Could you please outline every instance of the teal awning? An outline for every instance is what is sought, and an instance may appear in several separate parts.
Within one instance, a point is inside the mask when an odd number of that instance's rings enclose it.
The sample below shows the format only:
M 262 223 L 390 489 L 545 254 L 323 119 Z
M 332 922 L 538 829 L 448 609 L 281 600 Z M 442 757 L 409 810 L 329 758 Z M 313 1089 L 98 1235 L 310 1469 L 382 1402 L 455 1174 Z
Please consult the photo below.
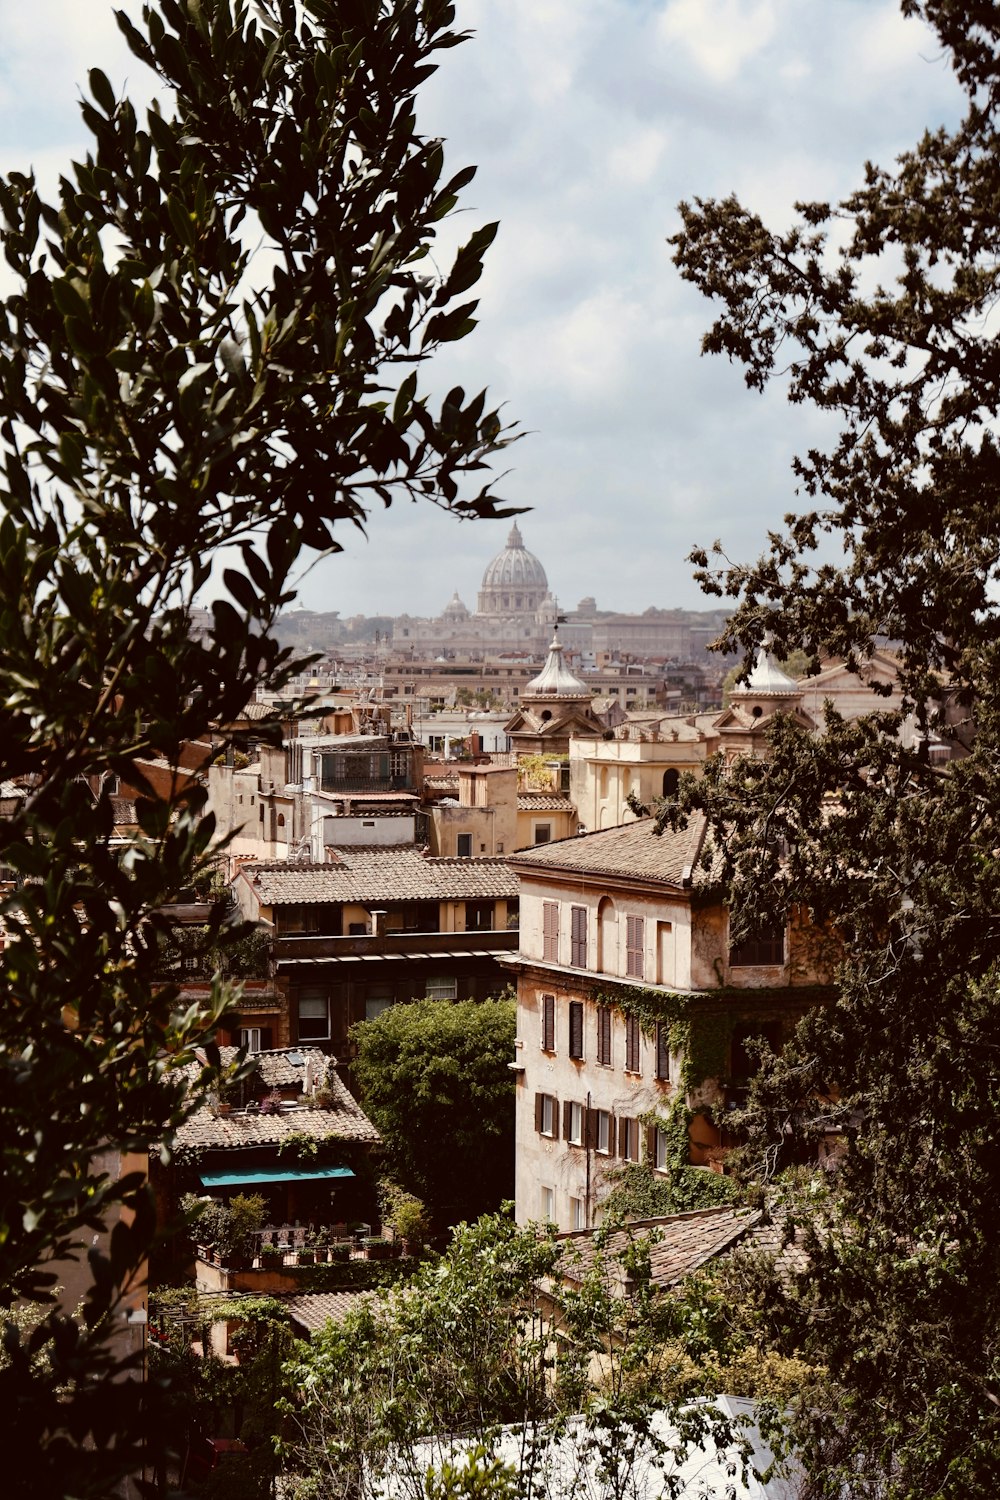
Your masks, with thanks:
M 202 1170 L 199 1175 L 205 1188 L 240 1186 L 270 1183 L 295 1182 L 353 1178 L 355 1174 L 351 1169 L 344 1167 L 285 1167 L 277 1166 L 250 1166 L 242 1168 L 230 1168 L 219 1170 Z

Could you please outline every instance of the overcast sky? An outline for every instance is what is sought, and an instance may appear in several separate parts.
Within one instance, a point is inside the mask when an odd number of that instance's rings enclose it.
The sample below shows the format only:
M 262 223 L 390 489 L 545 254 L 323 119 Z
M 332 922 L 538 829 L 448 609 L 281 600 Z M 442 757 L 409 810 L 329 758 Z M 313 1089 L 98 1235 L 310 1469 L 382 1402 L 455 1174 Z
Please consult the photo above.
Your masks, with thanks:
M 698 352 L 712 309 L 676 274 L 665 239 L 677 229 L 679 199 L 735 193 L 774 226 L 788 222 L 794 200 L 838 198 L 859 183 L 865 158 L 888 163 L 926 128 L 956 120 L 961 98 L 931 33 L 900 16 L 897 0 L 458 0 L 458 21 L 477 35 L 449 54 L 424 91 L 417 118 L 422 133 L 446 137 L 448 169 L 475 161 L 480 172 L 464 198 L 466 229 L 495 218 L 502 222 L 481 286 L 480 327 L 435 370 L 434 384 L 489 390 L 531 432 L 511 451 L 505 498 L 533 509 L 518 522 L 564 608 L 593 593 L 601 608 L 707 607 L 685 560 L 691 547 L 721 537 L 732 558 L 752 556 L 795 499 L 789 459 L 822 432 L 807 411 L 787 407 L 777 389 L 762 397 L 746 390 L 740 371 Z M 121 44 L 107 0 L 0 0 L 4 40 L 0 61 L 0 171 L 34 166 L 46 181 L 86 144 L 76 102 L 88 67 L 97 64 L 138 99 L 148 89 L 141 66 Z M 301 586 L 306 606 L 342 612 L 438 614 L 456 587 L 472 608 L 485 564 L 502 546 L 510 522 L 459 524 L 430 507 L 406 506 L 375 520 L 368 540 L 347 536 L 348 554 L 320 562 Z

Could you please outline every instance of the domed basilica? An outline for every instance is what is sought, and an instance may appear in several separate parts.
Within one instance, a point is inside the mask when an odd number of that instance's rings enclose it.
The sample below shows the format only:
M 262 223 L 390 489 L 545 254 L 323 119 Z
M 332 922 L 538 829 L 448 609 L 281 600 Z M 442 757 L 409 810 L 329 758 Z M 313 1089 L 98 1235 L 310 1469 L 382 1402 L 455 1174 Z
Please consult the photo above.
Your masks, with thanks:
M 539 559 L 526 549 L 517 523 L 513 524 L 504 547 L 489 563 L 483 576 L 475 613 L 470 612 L 456 592 L 439 618 L 428 620 L 402 616 L 396 620 L 393 635 L 393 648 L 417 654 L 486 656 L 512 652 L 535 655 L 544 653 L 557 620 L 558 606 L 549 589 L 545 570 Z

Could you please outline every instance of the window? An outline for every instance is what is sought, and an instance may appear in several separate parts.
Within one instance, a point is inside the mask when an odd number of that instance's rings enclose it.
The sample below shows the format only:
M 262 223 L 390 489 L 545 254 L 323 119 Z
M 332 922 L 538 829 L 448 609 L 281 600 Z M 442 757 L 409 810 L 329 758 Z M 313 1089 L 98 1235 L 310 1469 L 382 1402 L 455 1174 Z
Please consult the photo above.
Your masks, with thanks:
M 542 998 L 542 1031 L 541 1046 L 543 1050 L 551 1053 L 555 1051 L 555 995 L 545 994 Z
M 671 1081 L 671 1062 L 670 1029 L 668 1023 L 658 1022 L 656 1026 L 656 1078 L 662 1081 Z
M 612 1063 L 612 1016 L 610 1007 L 604 1006 L 597 1006 L 597 1060 L 600 1065 L 610 1067 Z
M 558 1108 L 557 1101 L 553 1096 L 546 1094 L 535 1094 L 535 1128 L 538 1133 L 554 1139 L 558 1138 L 559 1131 L 558 1124 Z
M 457 978 L 444 976 L 431 976 L 426 980 L 425 995 L 426 999 L 445 1000 L 457 1000 L 458 984 Z
M 558 949 L 559 929 L 559 908 L 557 902 L 543 902 L 543 961 L 558 962 L 559 953 Z
M 248 1054 L 253 1055 L 271 1047 L 271 1032 L 269 1028 L 253 1027 L 245 1027 L 239 1029 L 238 1044 L 241 1048 L 245 1048 Z
M 657 1170 L 668 1170 L 671 1164 L 669 1158 L 669 1138 L 666 1131 L 654 1126 L 654 1164 Z
M 552 1187 L 542 1186 L 540 1190 L 541 1206 L 541 1218 L 543 1223 L 555 1223 L 555 1192 Z
M 374 1020 L 393 1004 L 394 998 L 393 985 L 384 983 L 373 983 L 367 987 L 365 994 L 365 1020 Z
M 584 1200 L 576 1197 L 569 1198 L 571 1226 L 573 1230 L 581 1230 L 586 1228 L 586 1217 Z
M 628 977 L 644 978 L 644 917 L 628 915 L 626 921 L 626 972 Z
M 298 1004 L 298 1037 L 299 1041 L 312 1040 L 326 1040 L 330 1037 L 329 1005 L 327 993 L 321 990 L 307 989 L 300 993 Z
M 584 1056 L 583 1033 L 583 1003 L 578 1001 L 571 1001 L 569 1005 L 569 1056 L 573 1059 L 582 1060 Z
M 584 1116 L 583 1107 L 580 1103 L 565 1101 L 563 1109 L 563 1132 L 564 1138 L 570 1145 L 583 1146 L 583 1138 Z
M 662 794 L 664 798 L 673 798 L 677 795 L 679 784 L 679 772 L 675 769 L 671 768 L 663 773 L 662 784 Z
M 474 902 L 466 901 L 465 906 L 465 931 L 485 931 L 492 930 L 494 919 L 494 904 L 490 902 Z
M 731 967 L 776 966 L 784 964 L 784 928 L 776 923 L 756 929 L 739 943 L 731 945 L 729 959 Z
M 535 845 L 539 845 L 551 841 L 551 823 L 535 823 L 533 833 L 533 840 Z
M 578 906 L 571 906 L 571 965 L 575 967 L 586 968 L 587 964 L 587 908 Z
M 776 1021 L 764 1022 L 741 1023 L 732 1028 L 730 1074 L 733 1092 L 744 1095 L 751 1078 L 759 1071 L 763 1054 L 780 1052 L 782 1042 L 781 1023 Z
M 473 835 L 470 833 L 459 833 L 457 836 L 457 856 L 461 858 L 471 858 L 473 854 Z
M 639 1161 L 639 1122 L 635 1118 L 627 1117 L 618 1120 L 618 1142 L 619 1156 L 626 1161 L 635 1162 Z
M 638 1017 L 632 1016 L 627 1016 L 625 1022 L 625 1071 L 638 1074 L 641 1070 L 640 1055 L 640 1025 Z
M 613 1155 L 615 1142 L 615 1121 L 609 1111 L 599 1109 L 591 1111 L 591 1143 L 598 1154 L 607 1155 Z

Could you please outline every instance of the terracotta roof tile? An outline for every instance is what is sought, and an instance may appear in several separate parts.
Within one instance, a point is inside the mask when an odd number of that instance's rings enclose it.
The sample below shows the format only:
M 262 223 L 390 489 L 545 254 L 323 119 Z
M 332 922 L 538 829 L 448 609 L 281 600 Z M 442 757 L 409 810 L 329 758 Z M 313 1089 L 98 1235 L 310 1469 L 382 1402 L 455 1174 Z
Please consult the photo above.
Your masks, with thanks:
M 575 812 L 575 805 L 568 797 L 555 794 L 535 793 L 518 793 L 517 804 L 518 811 L 550 811 Z
M 356 1306 L 365 1301 L 377 1300 L 377 1295 L 369 1291 L 341 1291 L 321 1293 L 300 1293 L 283 1298 L 284 1305 L 291 1319 L 311 1333 L 321 1330 L 330 1322 L 339 1322 Z
M 685 878 L 695 878 L 704 840 L 706 824 L 703 815 L 693 815 L 686 829 L 676 832 L 667 830 L 660 836 L 655 835 L 653 818 L 640 819 L 611 829 L 578 835 L 518 852 L 513 858 L 515 865 L 527 873 L 536 870 L 541 874 L 564 872 L 620 876 L 675 887 L 681 886 Z
M 324 1109 L 285 1105 L 281 1112 L 265 1114 L 240 1111 L 217 1117 L 207 1105 L 201 1106 L 176 1132 L 174 1139 L 176 1147 L 191 1150 L 221 1150 L 276 1145 L 291 1135 L 304 1134 L 320 1139 L 331 1137 L 377 1144 L 381 1139 L 376 1129 L 319 1049 L 299 1047 L 258 1056 L 258 1073 L 265 1084 L 273 1088 L 289 1087 L 304 1080 L 306 1062 L 312 1055 L 325 1069 L 324 1086 L 333 1094 L 334 1104 Z M 236 1048 L 224 1047 L 219 1049 L 222 1062 L 227 1066 L 236 1057 Z M 195 1062 L 186 1071 L 193 1077 L 199 1071 L 201 1064 Z
M 518 892 L 518 880 L 504 858 L 430 858 L 414 847 L 388 847 L 343 847 L 333 850 L 337 862 L 326 864 L 243 865 L 241 876 L 251 882 L 262 906 L 309 902 L 375 904 L 383 902 L 514 898 Z
M 644 1237 L 650 1240 L 650 1264 L 653 1283 L 662 1287 L 671 1286 L 712 1258 L 728 1250 L 743 1239 L 760 1221 L 761 1213 L 728 1206 L 722 1206 L 632 1223 L 624 1230 L 611 1236 L 602 1253 L 611 1260 L 631 1242 Z M 563 1280 L 578 1282 L 593 1268 L 598 1255 L 594 1230 L 576 1232 L 561 1237 L 567 1247 L 561 1267 Z

